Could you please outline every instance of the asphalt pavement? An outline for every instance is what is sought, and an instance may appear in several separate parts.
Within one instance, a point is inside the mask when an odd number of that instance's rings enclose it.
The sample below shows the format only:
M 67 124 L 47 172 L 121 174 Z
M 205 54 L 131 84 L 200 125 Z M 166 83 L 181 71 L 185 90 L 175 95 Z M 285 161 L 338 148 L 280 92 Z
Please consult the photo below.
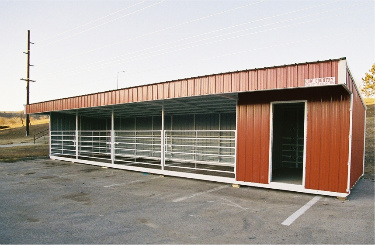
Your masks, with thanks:
M 234 188 L 230 185 L 211 182 L 161 176 L 46 159 L 39 159 L 12 163 L 0 163 L 0 243 L 123 243 L 137 244 L 142 243 L 193 243 L 228 243 L 232 244 L 265 243 L 269 244 L 292 243 L 374 244 L 374 180 L 361 179 L 354 188 L 346 201 L 337 198 L 248 187 Z

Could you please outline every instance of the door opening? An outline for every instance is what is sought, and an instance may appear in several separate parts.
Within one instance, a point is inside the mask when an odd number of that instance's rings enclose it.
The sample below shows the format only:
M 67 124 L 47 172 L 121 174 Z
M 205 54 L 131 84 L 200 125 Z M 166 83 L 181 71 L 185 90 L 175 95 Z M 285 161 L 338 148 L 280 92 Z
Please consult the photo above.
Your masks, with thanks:
M 272 167 L 271 182 L 278 182 L 301 185 L 303 184 L 303 176 L 304 166 L 303 161 L 304 157 L 304 131 L 305 109 L 305 102 L 299 102 L 297 103 L 277 103 L 273 104 L 273 132 L 272 155 Z

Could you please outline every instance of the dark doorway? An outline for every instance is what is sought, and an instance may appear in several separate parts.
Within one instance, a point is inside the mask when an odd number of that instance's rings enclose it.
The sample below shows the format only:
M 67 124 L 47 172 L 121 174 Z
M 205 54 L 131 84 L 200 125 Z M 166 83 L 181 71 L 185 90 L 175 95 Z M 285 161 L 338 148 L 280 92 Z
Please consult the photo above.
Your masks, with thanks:
M 302 185 L 303 177 L 304 134 L 305 102 L 299 102 L 297 103 L 277 103 L 273 104 L 273 132 L 272 155 L 272 169 L 271 182 L 278 182 Z

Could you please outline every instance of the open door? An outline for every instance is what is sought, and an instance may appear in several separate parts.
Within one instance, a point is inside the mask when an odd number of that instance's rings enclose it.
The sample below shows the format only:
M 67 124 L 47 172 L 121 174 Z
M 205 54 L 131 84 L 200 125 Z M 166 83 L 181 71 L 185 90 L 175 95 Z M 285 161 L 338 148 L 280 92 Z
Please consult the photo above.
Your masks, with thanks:
M 272 108 L 273 112 L 272 125 L 273 125 L 272 140 L 272 164 L 271 168 L 272 170 L 270 178 L 272 182 L 277 182 L 300 185 L 303 185 L 304 165 L 305 123 L 305 102 L 295 102 L 291 103 L 274 103 Z

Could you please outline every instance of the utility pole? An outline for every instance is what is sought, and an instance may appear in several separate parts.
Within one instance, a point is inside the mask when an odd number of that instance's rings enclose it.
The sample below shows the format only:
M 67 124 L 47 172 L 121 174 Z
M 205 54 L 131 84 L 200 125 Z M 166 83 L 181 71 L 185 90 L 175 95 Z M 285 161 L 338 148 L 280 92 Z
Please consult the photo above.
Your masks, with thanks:
M 30 30 L 28 30 L 28 35 L 27 48 L 27 52 L 23 52 L 26 54 L 27 54 L 27 77 L 26 79 L 22 78 L 21 80 L 27 81 L 26 82 L 26 106 L 29 105 L 29 83 L 31 82 L 35 82 L 34 80 L 30 80 L 30 66 L 32 66 L 30 63 L 30 44 L 35 44 L 30 41 Z M 26 113 L 26 136 L 30 135 L 29 134 L 29 125 L 30 123 L 29 114 Z

